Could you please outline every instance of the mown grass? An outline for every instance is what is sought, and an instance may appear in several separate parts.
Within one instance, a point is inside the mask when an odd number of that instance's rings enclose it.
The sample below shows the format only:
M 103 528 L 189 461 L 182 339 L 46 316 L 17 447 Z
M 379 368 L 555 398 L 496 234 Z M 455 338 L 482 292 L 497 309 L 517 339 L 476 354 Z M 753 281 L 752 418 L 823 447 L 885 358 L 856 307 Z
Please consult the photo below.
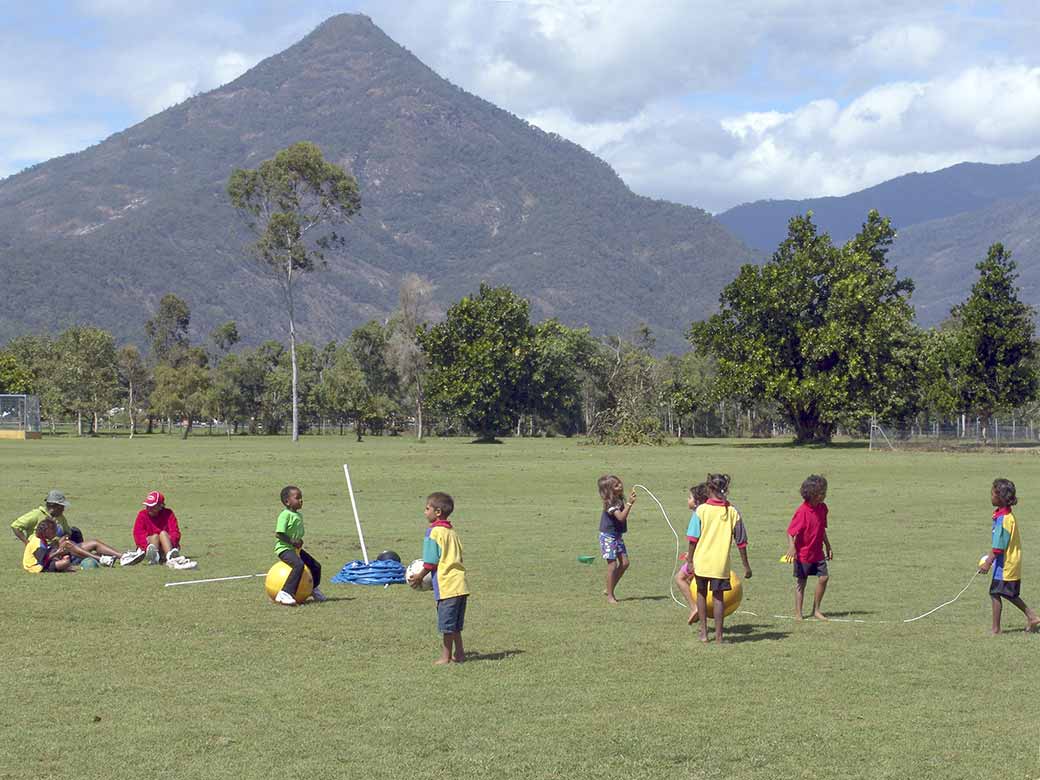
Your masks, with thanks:
M 19 571 L 20 546 L 11 536 L 5 552 L 0 715 L 8 749 L 0 753 L 0 776 L 253 778 L 289 776 L 399 778 L 1040 778 L 1040 683 L 1035 672 L 1040 636 L 1025 636 L 1018 610 L 1005 610 L 1006 636 L 988 637 L 989 600 L 980 577 L 960 601 L 917 623 L 898 623 L 949 599 L 965 585 L 988 542 L 988 485 L 999 474 L 1018 482 L 1025 552 L 1024 598 L 1040 605 L 1040 536 L 1035 455 L 869 453 L 862 448 L 802 449 L 766 444 L 711 442 L 656 448 L 603 448 L 566 440 L 507 440 L 499 445 L 473 445 L 461 440 L 306 438 L 296 447 L 284 438 L 157 437 L 0 443 L 0 513 L 11 520 L 56 486 L 75 503 L 68 515 L 91 536 L 128 547 L 130 524 L 145 491 L 161 488 L 183 523 L 185 552 L 201 562 L 194 573 L 143 567 L 32 577 Z M 270 566 L 279 488 L 292 481 L 304 489 L 308 548 L 323 562 L 327 577 L 360 554 L 341 469 L 349 462 L 370 553 L 392 547 L 407 560 L 420 552 L 423 497 L 435 489 L 453 493 L 472 591 L 464 637 L 471 662 L 439 670 L 430 666 L 440 648 L 431 596 L 406 589 L 327 585 L 328 603 L 287 610 L 270 605 L 258 580 L 164 589 L 165 581 L 261 572 Z M 730 647 L 701 646 L 667 593 L 676 543 L 654 504 L 641 494 L 627 536 L 633 563 L 611 608 L 601 596 L 603 567 L 577 564 L 576 555 L 596 553 L 597 477 L 608 470 L 653 489 L 682 533 L 687 487 L 711 468 L 734 475 L 733 497 L 748 521 L 753 578 L 745 589 L 744 610 L 727 621 Z M 830 480 L 831 536 L 835 549 L 827 611 L 869 623 L 795 623 L 772 615 L 791 615 L 793 596 L 789 567 L 777 563 L 802 477 L 822 471 Z

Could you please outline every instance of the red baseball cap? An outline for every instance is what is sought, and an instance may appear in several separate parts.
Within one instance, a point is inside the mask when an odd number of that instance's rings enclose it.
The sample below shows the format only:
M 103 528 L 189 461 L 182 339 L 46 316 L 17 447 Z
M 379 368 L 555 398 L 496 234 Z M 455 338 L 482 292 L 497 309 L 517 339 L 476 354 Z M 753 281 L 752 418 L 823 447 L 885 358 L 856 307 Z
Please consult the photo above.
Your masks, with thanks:
M 151 491 L 146 497 L 142 504 L 146 507 L 154 507 L 165 503 L 165 497 L 160 491 Z

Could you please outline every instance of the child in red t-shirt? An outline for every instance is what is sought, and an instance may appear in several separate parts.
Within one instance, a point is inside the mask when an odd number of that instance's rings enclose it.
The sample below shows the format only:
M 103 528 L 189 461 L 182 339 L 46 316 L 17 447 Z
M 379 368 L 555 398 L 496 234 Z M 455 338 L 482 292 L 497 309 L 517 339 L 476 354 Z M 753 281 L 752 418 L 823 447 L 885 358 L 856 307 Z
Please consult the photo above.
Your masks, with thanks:
M 786 557 L 793 562 L 793 572 L 796 579 L 795 604 L 795 620 L 803 620 L 803 606 L 805 586 L 809 576 L 818 576 L 814 599 L 813 616 L 821 621 L 827 619 L 820 609 L 829 578 L 827 561 L 832 559 L 833 553 L 827 534 L 827 522 L 828 508 L 824 502 L 827 491 L 827 481 L 823 476 L 811 475 L 801 485 L 800 493 L 804 500 L 795 513 L 788 527 L 789 545 Z

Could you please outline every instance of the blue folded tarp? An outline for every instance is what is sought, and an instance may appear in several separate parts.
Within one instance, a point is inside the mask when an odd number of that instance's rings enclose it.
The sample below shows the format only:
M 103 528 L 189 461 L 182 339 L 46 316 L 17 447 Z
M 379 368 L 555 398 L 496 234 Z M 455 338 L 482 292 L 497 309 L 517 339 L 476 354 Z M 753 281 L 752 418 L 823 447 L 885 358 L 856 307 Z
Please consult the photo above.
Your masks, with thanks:
M 348 563 L 335 575 L 330 579 L 334 583 L 342 583 L 368 585 L 383 585 L 399 583 L 405 583 L 405 567 L 402 563 L 392 560 L 373 560 L 366 564 L 359 559 Z

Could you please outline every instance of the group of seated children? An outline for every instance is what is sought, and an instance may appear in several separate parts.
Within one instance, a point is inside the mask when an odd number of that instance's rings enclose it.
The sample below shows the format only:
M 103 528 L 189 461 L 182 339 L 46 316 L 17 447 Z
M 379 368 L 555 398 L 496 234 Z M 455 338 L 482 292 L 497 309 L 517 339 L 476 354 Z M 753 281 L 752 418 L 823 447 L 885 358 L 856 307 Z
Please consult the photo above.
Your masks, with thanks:
M 41 506 L 26 513 L 11 523 L 13 534 L 26 546 L 23 552 L 23 568 L 28 572 L 73 572 L 86 560 L 92 560 L 96 565 L 110 567 L 118 563 L 125 567 L 145 560 L 150 564 L 163 563 L 173 569 L 192 569 L 198 564 L 180 553 L 181 534 L 175 514 L 166 506 L 163 494 L 154 490 L 147 495 L 133 525 L 133 533 L 136 549 L 122 554 L 115 548 L 98 539 L 85 539 L 80 529 L 71 525 L 64 514 L 70 503 L 62 491 L 50 490 Z
M 687 621 L 690 625 L 706 615 L 706 596 L 710 589 L 714 602 L 713 616 L 716 642 L 723 643 L 724 594 L 731 589 L 729 547 L 735 542 L 741 557 L 745 579 L 752 576 L 747 554 L 747 534 L 741 515 L 729 501 L 730 476 L 710 473 L 705 481 L 691 488 L 687 506 L 693 511 L 687 532 L 689 550 L 674 580 L 691 608 Z M 804 480 L 799 491 L 803 500 L 787 528 L 788 547 L 783 561 L 792 564 L 795 583 L 794 620 L 803 621 L 804 595 L 809 576 L 817 577 L 811 614 L 818 620 L 827 620 L 820 607 L 829 581 L 828 563 L 834 556 L 828 533 L 827 479 L 815 473 Z M 1021 599 L 1021 550 L 1018 527 L 1011 508 L 1017 503 L 1015 484 L 1001 477 L 991 485 L 992 523 L 992 548 L 979 562 L 979 573 L 994 571 L 989 593 L 992 605 L 992 634 L 1001 634 L 1002 601 L 1008 601 L 1026 616 L 1026 632 L 1040 631 L 1040 616 Z M 610 603 L 618 603 L 613 589 L 630 564 L 623 536 L 636 495 L 633 490 L 626 502 L 622 482 L 615 475 L 603 475 L 597 484 L 603 504 L 599 540 L 603 558 L 608 562 L 606 594 Z M 708 642 L 706 620 L 700 619 L 699 639 Z

